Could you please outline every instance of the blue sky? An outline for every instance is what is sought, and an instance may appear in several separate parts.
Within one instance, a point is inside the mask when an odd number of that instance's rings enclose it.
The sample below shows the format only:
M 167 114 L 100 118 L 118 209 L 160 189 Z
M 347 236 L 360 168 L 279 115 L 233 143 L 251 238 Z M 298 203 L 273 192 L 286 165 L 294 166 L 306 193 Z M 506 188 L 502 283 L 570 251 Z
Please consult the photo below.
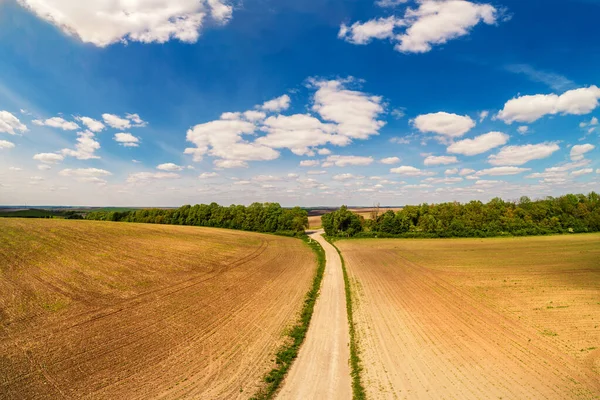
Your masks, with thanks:
M 600 179 L 600 106 L 600 31 L 597 27 L 600 0 L 537 1 L 395 0 L 366 1 L 176 0 L 96 1 L 83 8 L 68 0 L 0 1 L 0 204 L 166 206 L 215 201 L 222 204 L 276 201 L 284 205 L 393 205 L 475 199 L 532 197 L 598 190 Z

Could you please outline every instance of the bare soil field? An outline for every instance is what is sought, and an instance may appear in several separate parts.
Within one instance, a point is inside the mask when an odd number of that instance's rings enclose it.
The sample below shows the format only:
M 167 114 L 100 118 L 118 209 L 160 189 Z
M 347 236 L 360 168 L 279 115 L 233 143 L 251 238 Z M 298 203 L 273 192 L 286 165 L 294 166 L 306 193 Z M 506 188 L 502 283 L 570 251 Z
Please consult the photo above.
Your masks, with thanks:
M 176 226 L 84 221 L 3 219 L 0 223 L 0 399 L 73 398 L 106 399 L 191 398 L 229 399 L 250 397 L 260 385 L 264 374 L 273 367 L 273 355 L 281 343 L 285 329 L 295 321 L 316 268 L 315 256 L 307 246 L 295 239 L 229 230 Z
M 425 240 L 346 240 L 336 242 L 345 259 L 356 299 L 355 320 L 363 365 L 363 380 L 369 398 L 528 399 L 600 399 L 600 234 L 581 235 L 525 238 Z

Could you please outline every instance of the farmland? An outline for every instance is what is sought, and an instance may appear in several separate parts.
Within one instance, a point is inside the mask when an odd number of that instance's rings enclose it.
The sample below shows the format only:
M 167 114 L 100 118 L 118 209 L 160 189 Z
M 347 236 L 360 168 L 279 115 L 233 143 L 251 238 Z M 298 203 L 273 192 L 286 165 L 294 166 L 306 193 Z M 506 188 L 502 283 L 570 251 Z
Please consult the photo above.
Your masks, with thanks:
M 384 207 L 376 208 L 362 207 L 360 208 L 350 208 L 349 210 L 358 215 L 363 217 L 364 219 L 369 220 L 373 218 L 374 214 L 380 215 L 384 213 L 389 210 L 396 212 L 402 209 L 401 207 Z M 322 210 L 316 209 L 310 211 L 308 218 L 310 230 L 311 229 L 321 228 L 321 216 L 326 213 L 334 210 L 330 209 L 324 209 Z
M 356 301 L 354 315 L 363 367 L 363 380 L 369 398 L 548 398 L 553 399 L 598 398 L 600 392 L 600 234 L 491 239 L 408 240 L 404 239 L 344 240 L 336 242 L 345 260 Z
M 314 253 L 299 240 L 239 231 L 180 226 L 47 219 L 29 220 L 15 218 L 0 220 L 0 387 L 1 397 L 10 399 L 78 397 L 95 398 L 248 398 L 258 389 L 263 377 L 273 366 L 273 355 L 282 342 L 284 330 L 295 321 L 315 271 Z

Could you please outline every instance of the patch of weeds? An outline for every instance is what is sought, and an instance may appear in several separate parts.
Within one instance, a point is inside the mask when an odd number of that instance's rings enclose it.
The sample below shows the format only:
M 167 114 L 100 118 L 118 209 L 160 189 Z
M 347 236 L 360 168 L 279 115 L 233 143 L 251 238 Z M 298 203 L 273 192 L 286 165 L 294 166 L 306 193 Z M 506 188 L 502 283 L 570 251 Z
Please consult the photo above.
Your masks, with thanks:
M 339 249 L 334 244 L 330 238 L 325 238 L 336 250 L 341 260 L 342 267 L 345 286 L 346 301 L 350 338 L 350 358 L 353 396 L 353 400 L 362 400 L 366 399 L 366 393 L 361 381 L 361 373 L 362 369 L 355 327 L 353 317 L 353 297 L 350 283 L 345 264 L 345 261 Z
M 301 239 L 314 251 L 317 256 L 317 268 L 312 285 L 305 298 L 299 318 L 295 325 L 291 327 L 287 333 L 287 340 L 278 350 L 275 357 L 275 367 L 265 375 L 263 379 L 266 384 L 266 386 L 257 391 L 251 400 L 264 400 L 273 399 L 291 366 L 293 361 L 297 358 L 299 349 L 305 338 L 319 293 L 326 263 L 325 252 L 319 243 L 305 236 Z

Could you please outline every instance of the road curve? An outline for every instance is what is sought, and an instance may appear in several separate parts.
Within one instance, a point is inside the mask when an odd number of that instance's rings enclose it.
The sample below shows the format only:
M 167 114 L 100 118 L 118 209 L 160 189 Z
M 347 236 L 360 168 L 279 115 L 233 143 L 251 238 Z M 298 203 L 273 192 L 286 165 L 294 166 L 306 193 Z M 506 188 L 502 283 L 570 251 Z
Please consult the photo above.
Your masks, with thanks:
M 352 399 L 352 394 L 349 361 L 349 333 L 343 275 L 340 258 L 335 248 L 322 237 L 323 231 L 318 231 L 308 235 L 321 244 L 326 254 L 326 266 L 320 294 L 317 300 L 307 335 L 297 358 L 291 368 L 277 399 Z

